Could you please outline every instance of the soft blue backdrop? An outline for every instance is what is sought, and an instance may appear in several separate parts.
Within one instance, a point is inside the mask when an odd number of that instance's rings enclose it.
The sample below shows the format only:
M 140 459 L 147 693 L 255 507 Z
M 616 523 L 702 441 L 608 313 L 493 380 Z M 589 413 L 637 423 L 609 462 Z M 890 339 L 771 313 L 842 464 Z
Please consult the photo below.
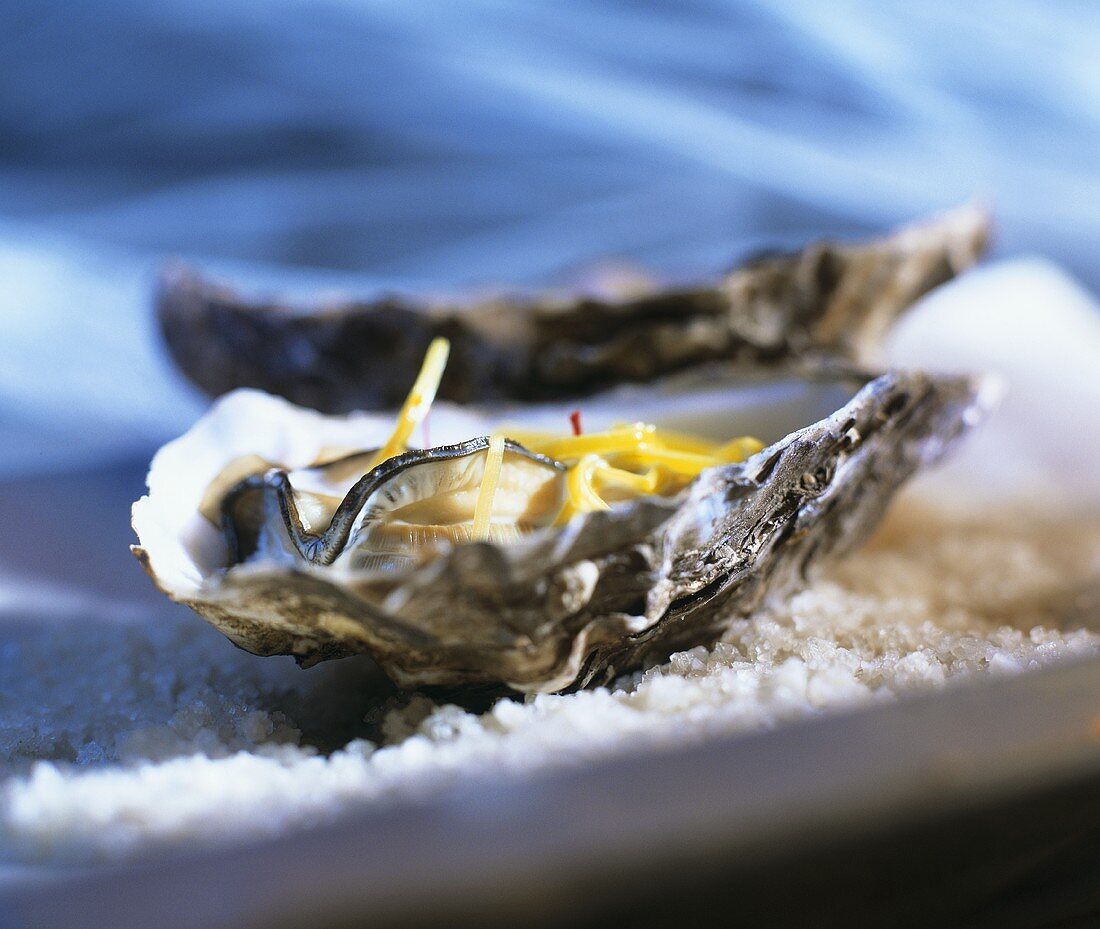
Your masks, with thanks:
M 143 453 L 192 419 L 201 401 L 170 377 L 148 321 L 148 292 L 163 256 L 180 253 L 248 281 L 357 287 L 567 282 L 597 256 L 625 256 L 677 275 L 712 272 L 747 251 L 815 236 L 872 231 L 977 196 L 996 205 L 1003 252 L 1044 252 L 1095 288 L 1100 284 L 1094 257 L 1100 237 L 1100 4 L 1033 0 L 772 2 L 422 2 L 418 0 L 219 0 L 56 2 L 5 0 L 0 15 L 0 470 L 61 466 L 88 457 Z

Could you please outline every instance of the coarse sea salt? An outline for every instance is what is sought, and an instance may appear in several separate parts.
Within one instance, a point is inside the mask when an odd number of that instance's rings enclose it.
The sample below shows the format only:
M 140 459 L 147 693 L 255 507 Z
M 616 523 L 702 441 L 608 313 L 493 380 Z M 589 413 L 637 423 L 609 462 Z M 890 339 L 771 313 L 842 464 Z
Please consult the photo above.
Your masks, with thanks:
M 301 673 L 284 659 L 262 659 L 239 652 L 183 610 L 145 622 L 79 616 L 45 630 L 42 623 L 0 625 L 0 677 L 12 683 L 0 708 L 0 760 L 9 774 L 0 791 L 0 846 L 7 861 L 117 859 L 171 844 L 213 843 L 274 833 L 401 797 L 428 795 L 471 777 L 552 770 L 626 752 L 663 750 L 942 686 L 971 675 L 1016 673 L 1049 661 L 1100 650 L 1100 637 L 1071 610 L 1072 592 L 1095 576 L 1100 565 L 1100 525 L 1044 525 L 1023 514 L 994 522 L 963 521 L 910 506 L 897 509 L 871 545 L 796 595 L 735 624 L 722 643 L 674 655 L 666 665 L 626 677 L 612 687 L 566 695 L 499 701 L 481 713 L 387 691 L 366 662 L 354 659 Z

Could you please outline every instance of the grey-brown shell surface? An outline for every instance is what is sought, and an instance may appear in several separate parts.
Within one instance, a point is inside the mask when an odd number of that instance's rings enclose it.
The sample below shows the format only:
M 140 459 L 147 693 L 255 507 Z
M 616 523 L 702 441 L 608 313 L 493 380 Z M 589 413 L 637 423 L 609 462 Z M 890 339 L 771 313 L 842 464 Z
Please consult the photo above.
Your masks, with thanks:
M 980 209 L 965 207 L 867 244 L 814 243 L 798 253 L 754 259 L 712 284 L 614 297 L 581 296 L 505 297 L 464 304 L 387 296 L 371 300 L 333 300 L 299 307 L 277 299 L 253 300 L 182 265 L 166 271 L 157 296 L 157 314 L 170 353 L 187 376 L 213 397 L 239 387 L 257 388 L 325 412 L 392 408 L 401 403 L 407 386 L 392 372 L 415 369 L 431 339 L 444 336 L 451 342 L 451 359 L 438 396 L 460 403 L 512 400 L 530 401 L 585 395 L 620 383 L 641 382 L 715 361 L 770 365 L 823 353 L 862 363 L 885 327 L 919 296 L 973 264 L 986 245 L 989 221 Z
M 875 525 L 897 487 L 918 468 L 935 460 L 978 418 L 984 406 L 978 383 L 969 379 L 894 372 L 872 379 L 834 414 L 780 439 L 744 462 L 708 469 L 677 498 L 643 498 L 505 543 L 471 542 L 450 546 L 421 564 L 394 572 L 342 570 L 288 552 L 234 566 L 224 539 L 196 510 L 206 475 L 217 475 L 217 457 L 204 457 L 203 443 L 214 433 L 243 432 L 263 421 L 276 447 L 311 429 L 323 436 L 322 416 L 251 391 L 231 394 L 191 433 L 161 451 L 150 478 L 150 494 L 135 505 L 134 524 L 141 542 L 134 552 L 164 591 L 199 612 L 239 645 L 258 654 L 293 654 L 304 663 L 367 652 L 403 687 L 504 684 L 519 691 L 554 691 L 606 681 L 618 674 L 661 661 L 673 651 L 715 641 L 733 620 L 751 613 L 766 596 L 782 596 L 805 583 L 809 569 L 854 546 Z M 307 466 L 320 438 L 304 446 L 298 463 Z
M 238 390 L 221 399 L 191 431 L 158 451 L 149 473 L 149 493 L 134 505 L 135 555 L 165 594 L 197 611 L 241 647 L 261 655 L 292 654 L 304 665 L 357 653 L 370 654 L 402 688 L 506 686 L 522 692 L 553 692 L 606 682 L 620 674 L 660 662 L 674 651 L 715 642 L 733 621 L 751 614 L 766 598 L 784 596 L 804 585 L 812 569 L 858 544 L 876 524 L 896 490 L 913 472 L 937 460 L 982 417 L 990 398 L 980 379 L 901 371 L 873 375 L 854 365 L 902 308 L 928 285 L 927 267 L 895 257 L 885 265 L 870 262 L 859 282 L 846 277 L 812 327 L 799 327 L 807 307 L 796 302 L 756 320 L 775 343 L 801 347 L 643 385 L 626 385 L 585 401 L 586 424 L 597 430 L 617 420 L 646 420 L 718 440 L 752 432 L 769 444 L 742 463 L 710 467 L 675 497 L 645 496 L 553 525 L 553 503 L 516 507 L 522 531 L 480 540 L 435 535 L 422 550 L 386 535 L 386 512 L 417 504 L 417 486 L 446 479 L 468 497 L 491 434 L 507 433 L 507 421 L 529 428 L 564 423 L 569 406 L 467 409 L 438 404 L 431 421 L 436 447 L 369 469 L 363 451 L 382 446 L 393 426 L 391 415 L 327 416 L 255 390 Z M 944 257 L 959 247 L 959 217 L 950 222 L 894 236 L 892 249 L 909 234 L 922 254 L 938 254 L 937 279 L 968 263 Z M 555 465 L 510 445 L 518 485 L 549 500 Z M 805 293 L 803 284 L 778 276 L 775 293 Z M 462 460 L 462 470 L 440 477 L 439 462 Z M 805 267 L 794 261 L 786 272 L 797 279 Z M 928 245 L 932 228 L 940 229 L 937 248 Z M 978 236 L 971 216 L 966 242 Z

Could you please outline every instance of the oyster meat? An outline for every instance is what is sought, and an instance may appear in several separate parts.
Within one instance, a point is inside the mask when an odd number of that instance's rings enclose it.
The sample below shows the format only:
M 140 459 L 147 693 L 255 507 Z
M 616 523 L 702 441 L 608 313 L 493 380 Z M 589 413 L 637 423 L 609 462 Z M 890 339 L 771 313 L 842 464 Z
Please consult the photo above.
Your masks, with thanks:
M 441 544 L 455 545 L 481 539 L 501 546 L 515 542 L 539 528 L 551 526 L 564 506 L 564 464 L 531 452 L 507 438 L 500 441 L 490 505 L 483 505 L 487 473 L 492 467 L 494 444 L 488 436 L 456 444 L 394 456 L 361 476 L 343 498 L 297 489 L 295 476 L 273 467 L 235 483 L 219 504 L 219 521 L 226 536 L 229 564 L 280 559 L 348 571 L 393 571 L 414 566 Z M 342 458 L 328 465 L 314 465 L 309 471 L 320 471 L 332 483 L 332 472 L 348 468 L 349 460 Z M 479 504 L 486 514 L 484 529 L 478 531 Z M 348 457 L 360 461 L 362 454 Z
M 988 409 L 994 396 L 981 378 L 893 370 L 877 374 L 858 365 L 905 301 L 964 262 L 949 261 L 941 237 L 937 272 L 922 262 L 866 260 L 863 277 L 829 288 L 828 308 L 777 301 L 756 304 L 787 308 L 755 320 L 777 350 L 641 385 L 624 385 L 584 401 L 582 436 L 546 436 L 546 426 L 567 423 L 570 407 L 557 402 L 520 409 L 435 406 L 428 442 L 426 414 L 445 381 L 446 343 L 436 339 L 397 419 L 374 414 L 324 415 L 256 390 L 237 389 L 221 399 L 188 433 L 158 451 L 150 469 L 147 494 L 133 506 L 134 553 L 162 591 L 201 614 L 240 646 L 261 655 L 293 654 L 303 665 L 357 653 L 370 654 L 399 685 L 405 688 L 506 686 L 522 692 L 553 692 L 601 683 L 692 646 L 709 644 L 768 597 L 783 596 L 804 584 L 812 568 L 858 544 L 877 522 L 896 489 L 916 470 L 939 459 Z M 774 293 L 800 292 L 804 259 L 775 266 Z M 908 235 L 925 246 L 932 229 L 960 234 L 958 219 L 891 238 L 895 251 Z M 423 448 L 411 447 L 418 428 L 424 430 Z
M 742 368 L 825 353 L 862 363 L 895 316 L 922 294 L 973 264 L 986 246 L 989 219 L 979 208 L 966 207 L 861 246 L 821 242 L 794 254 L 764 257 L 747 263 L 713 284 L 605 300 L 594 296 L 491 299 L 471 304 L 424 301 L 395 296 L 298 306 L 275 300 L 252 300 L 181 265 L 163 276 L 157 299 L 158 319 L 171 355 L 187 376 L 213 397 L 242 386 L 258 388 L 325 412 L 396 407 L 404 397 L 404 386 L 391 372 L 415 367 L 433 338 L 446 337 L 453 347 L 440 398 L 464 403 L 498 400 L 540 400 L 588 394 L 623 382 L 648 382 L 659 376 L 716 361 L 734 361 Z

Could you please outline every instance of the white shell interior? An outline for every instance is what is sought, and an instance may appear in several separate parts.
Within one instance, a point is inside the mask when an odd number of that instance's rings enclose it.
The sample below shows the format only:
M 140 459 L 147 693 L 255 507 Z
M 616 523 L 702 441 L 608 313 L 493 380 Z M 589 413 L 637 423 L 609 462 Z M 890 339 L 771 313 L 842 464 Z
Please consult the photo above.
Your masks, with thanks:
M 290 469 L 306 467 L 331 448 L 367 448 L 380 445 L 392 430 L 393 416 L 386 414 L 357 414 L 339 417 L 325 416 L 259 391 L 242 389 L 222 397 L 187 433 L 162 447 L 153 459 L 147 481 L 149 493 L 134 504 L 132 514 L 133 527 L 161 586 L 182 597 L 197 592 L 206 577 L 225 563 L 226 549 L 220 532 L 197 512 L 206 488 L 231 460 L 251 453 Z M 433 442 L 457 441 L 478 430 L 475 419 L 456 409 L 440 409 L 434 412 L 431 423 Z

